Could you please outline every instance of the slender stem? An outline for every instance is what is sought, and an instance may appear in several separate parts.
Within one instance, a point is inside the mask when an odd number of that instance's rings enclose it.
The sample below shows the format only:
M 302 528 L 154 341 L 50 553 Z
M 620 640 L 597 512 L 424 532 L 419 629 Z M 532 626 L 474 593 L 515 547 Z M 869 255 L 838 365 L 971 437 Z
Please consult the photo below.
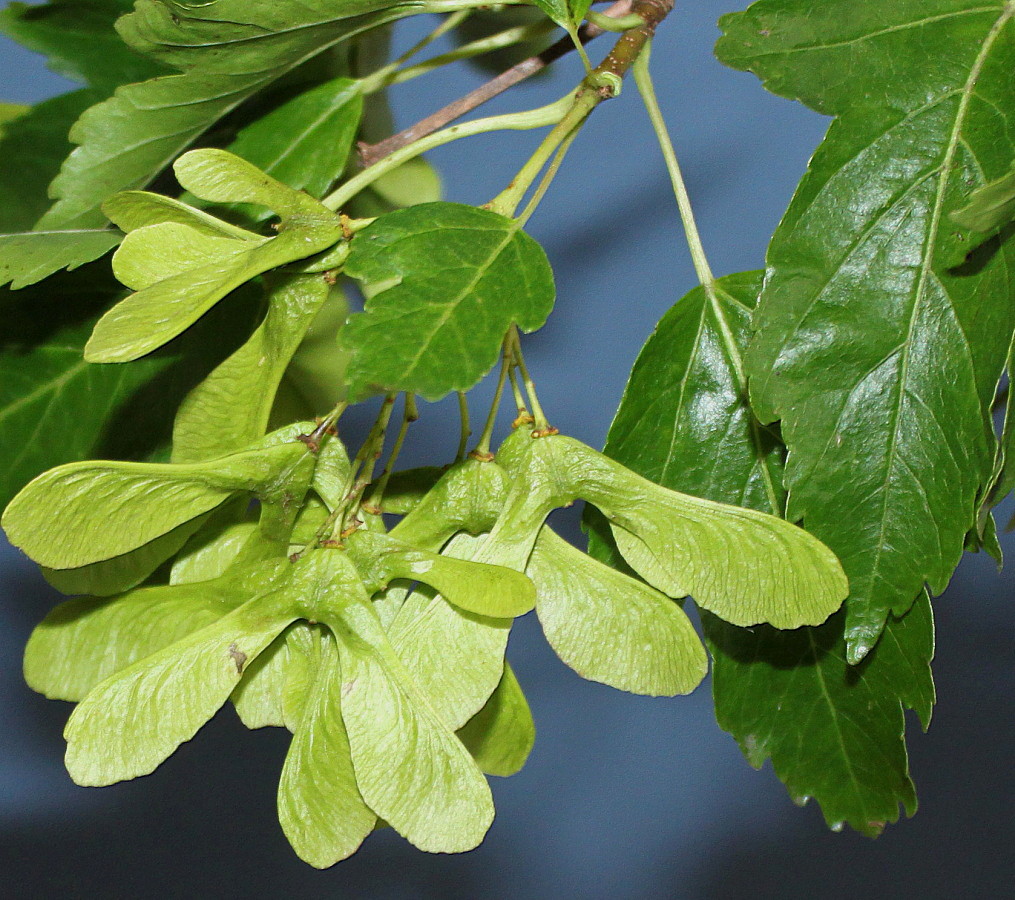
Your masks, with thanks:
M 514 400 L 518 414 L 515 421 L 519 424 L 524 420 L 532 421 L 531 416 L 529 414 L 527 404 L 524 396 L 516 376 L 512 349 L 512 362 L 509 375 Z
M 442 20 L 434 29 L 401 55 L 360 81 L 360 91 L 365 94 L 373 93 L 386 87 L 395 81 L 400 70 L 406 71 L 403 67 L 412 58 L 448 31 L 454 28 L 472 14 L 473 9 L 464 9 L 453 13 Z
M 714 293 L 714 277 L 707 260 L 689 197 L 676 154 L 662 115 L 648 68 L 652 44 L 648 41 L 643 52 L 634 63 L 633 70 L 634 79 L 641 95 L 662 151 L 677 202 L 693 263 L 699 281 L 706 290 Z
M 465 458 L 469 438 L 471 434 L 468 403 L 465 391 L 458 391 L 457 394 L 459 406 L 460 420 L 460 436 L 459 443 L 456 454 L 456 462 Z
M 570 147 L 580 132 L 580 127 L 576 127 L 561 143 L 532 196 L 523 211 L 517 218 L 519 226 L 523 227 L 544 197 L 559 169 Z
M 536 109 L 483 118 L 452 126 L 442 131 L 428 135 L 412 144 L 407 145 L 384 157 L 346 182 L 321 202 L 330 210 L 338 210 L 353 197 L 386 173 L 427 151 L 459 139 L 497 130 L 527 130 L 555 124 L 565 115 L 571 102 L 570 97 L 565 97 L 556 102 Z
M 402 421 L 391 452 L 375 489 L 371 494 L 370 499 L 371 506 L 376 507 L 378 514 L 382 506 L 384 494 L 405 440 L 410 424 L 418 419 L 418 412 L 416 407 L 414 395 L 406 392 L 404 403 Z
M 512 325 L 509 333 L 513 348 L 515 362 L 521 374 L 527 397 L 531 408 L 535 426 L 537 431 L 551 431 L 552 429 L 538 399 L 533 381 L 527 369 L 521 348 L 520 337 L 517 326 Z
M 337 508 L 332 511 L 319 530 L 312 546 L 318 546 L 330 530 L 330 540 L 340 540 L 352 513 L 357 509 L 364 489 L 371 482 L 374 465 L 382 449 L 387 426 L 390 419 L 396 395 L 391 393 L 385 397 L 374 424 L 352 463 L 342 493 L 343 500 Z
M 513 365 L 513 352 L 509 342 L 510 338 L 505 338 L 502 355 L 502 362 L 494 397 L 482 432 L 476 447 L 472 452 L 473 457 L 482 459 L 490 457 L 490 444 L 497 416 L 501 402 L 506 379 Z
M 542 53 L 524 60 L 462 97 L 400 132 L 372 145 L 360 146 L 360 153 L 364 166 L 369 166 L 399 149 L 440 129 L 538 72 L 575 49 L 571 36 L 565 36 Z M 632 9 L 632 0 L 619 0 L 606 10 L 606 15 L 625 15 Z M 602 29 L 587 23 L 579 32 L 582 40 L 586 42 L 604 33 Z M 672 0 L 662 0 L 662 2 L 672 5 Z
M 321 441 L 326 433 L 333 428 L 341 416 L 349 406 L 348 401 L 340 401 L 333 409 L 330 413 L 321 420 L 311 434 L 300 437 L 311 451 L 315 453 L 319 450 Z
M 513 216 L 518 206 L 544 166 L 563 144 L 573 141 L 573 133 L 581 126 L 598 104 L 619 94 L 623 77 L 645 51 L 658 24 L 672 10 L 673 0 L 635 0 L 631 9 L 643 20 L 643 24 L 624 32 L 604 60 L 586 75 L 574 95 L 572 106 L 546 137 L 505 190 L 488 204 L 488 208 L 507 216 Z
M 592 94 L 579 89 L 573 96 L 572 104 L 566 113 L 542 141 L 505 190 L 487 204 L 487 208 L 502 215 L 511 217 L 549 159 L 556 153 L 558 149 L 582 124 L 597 103 Z
M 392 74 L 381 84 L 376 87 L 370 86 L 375 90 L 391 85 L 403 83 L 449 64 L 489 53 L 524 42 L 530 41 L 549 33 L 556 27 L 552 21 L 547 19 L 537 22 L 504 30 L 488 37 L 469 42 L 446 53 L 438 55 Z M 373 82 L 374 74 L 369 78 Z

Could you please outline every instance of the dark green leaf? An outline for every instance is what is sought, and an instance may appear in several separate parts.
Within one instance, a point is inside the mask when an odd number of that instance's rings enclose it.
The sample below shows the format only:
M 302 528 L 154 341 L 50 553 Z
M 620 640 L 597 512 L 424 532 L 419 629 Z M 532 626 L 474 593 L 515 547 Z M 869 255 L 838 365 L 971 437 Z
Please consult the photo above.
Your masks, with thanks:
M 113 27 L 116 19 L 134 5 L 128 0 L 55 0 L 43 6 L 12 2 L 0 12 L 0 31 L 28 48 L 48 57 L 48 65 L 54 71 L 68 78 L 111 92 L 119 85 L 151 78 L 168 70 L 128 47 Z
M 913 707 L 927 722 L 934 697 L 929 665 L 933 647 L 929 610 L 922 602 L 900 622 L 892 619 L 878 646 L 857 669 L 846 663 L 842 613 L 821 627 L 782 631 L 763 626 L 739 630 L 704 612 L 702 620 L 713 658 L 713 687 L 719 723 L 735 736 L 755 766 L 768 755 L 795 798 L 815 797 L 831 823 L 847 822 L 865 832 L 877 830 L 875 823 L 897 819 L 899 803 L 911 808 L 915 798 L 905 751 L 903 706 Z M 697 287 L 664 316 L 636 362 L 606 445 L 606 453 L 671 488 L 781 514 L 782 447 L 775 436 L 755 421 L 746 403 L 742 353 L 748 339 L 751 308 L 761 287 L 761 272 L 720 278 L 713 300 Z M 594 534 L 589 547 L 604 559 L 610 549 Z M 691 382 L 706 386 L 704 395 L 680 389 Z
M 0 231 L 11 233 L 30 230 L 52 204 L 47 189 L 73 146 L 67 138 L 70 128 L 85 109 L 102 99 L 103 95 L 93 90 L 79 90 L 47 100 L 33 107 L 24 115 L 6 124 L 0 142 Z M 91 225 L 102 226 L 105 222 L 96 220 Z
M 843 0 L 760 0 L 744 13 L 724 17 L 717 53 L 725 63 L 757 73 L 769 89 L 838 117 L 815 156 L 769 248 L 767 277 L 754 325 L 759 331 L 746 360 L 752 400 L 763 422 L 781 418 L 788 454 L 789 519 L 800 520 L 839 555 L 852 586 L 846 616 L 850 662 L 858 662 L 874 645 L 889 614 L 903 615 L 926 582 L 935 594 L 944 590 L 975 521 L 976 506 L 993 474 L 995 447 L 989 412 L 1015 326 L 1013 287 L 1015 242 L 989 242 L 957 270 L 971 242 L 970 234 L 950 224 L 949 214 L 964 202 L 969 190 L 1006 174 L 1015 155 L 1015 139 L 1007 111 L 1015 91 L 1015 5 L 1003 0 L 957 0 L 869 5 Z
M 90 227 L 103 224 L 99 204 L 117 191 L 146 185 L 207 129 L 254 94 L 311 57 L 360 32 L 417 11 L 415 4 L 392 5 L 391 0 L 290 0 L 253 4 L 246 0 L 223 0 L 195 5 L 159 0 L 138 0 L 134 12 L 118 21 L 117 30 L 129 46 L 183 73 L 121 87 L 111 99 L 92 108 L 76 124 L 71 137 L 78 145 L 52 186 L 59 201 L 43 220 L 46 228 Z
M 340 78 L 316 86 L 297 95 L 241 130 L 228 149 L 286 185 L 320 198 L 342 174 L 359 124 L 363 101 L 356 80 Z
M 115 231 L 103 229 L 72 231 L 26 232 L 15 234 L 0 234 L 0 286 L 10 283 L 11 289 L 16 290 L 42 280 L 62 269 L 73 270 L 100 257 L 121 242 L 121 235 Z
M 552 273 L 543 250 L 510 219 L 489 211 L 452 203 L 429 203 L 386 214 L 354 238 L 346 273 L 379 289 L 366 303 L 365 312 L 351 316 L 339 340 L 354 354 L 348 368 L 349 396 L 359 399 L 374 391 L 410 391 L 434 401 L 451 391 L 471 388 L 494 365 L 505 333 L 513 322 L 528 332 L 541 327 L 553 306 L 554 292 Z
M 953 221 L 965 228 L 981 232 L 991 232 L 1011 222 L 1015 217 L 1015 168 L 1002 177 L 978 188 L 970 195 L 968 204 L 953 212 L 951 216 Z

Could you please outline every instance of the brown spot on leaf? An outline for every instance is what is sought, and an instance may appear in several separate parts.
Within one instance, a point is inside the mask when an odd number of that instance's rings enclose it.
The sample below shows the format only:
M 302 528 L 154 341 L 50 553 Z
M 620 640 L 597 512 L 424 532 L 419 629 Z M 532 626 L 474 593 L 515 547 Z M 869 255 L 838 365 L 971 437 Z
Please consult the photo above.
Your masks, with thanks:
M 236 666 L 237 674 L 242 674 L 247 659 L 247 655 L 239 649 L 237 643 L 234 642 L 229 645 L 228 654 Z

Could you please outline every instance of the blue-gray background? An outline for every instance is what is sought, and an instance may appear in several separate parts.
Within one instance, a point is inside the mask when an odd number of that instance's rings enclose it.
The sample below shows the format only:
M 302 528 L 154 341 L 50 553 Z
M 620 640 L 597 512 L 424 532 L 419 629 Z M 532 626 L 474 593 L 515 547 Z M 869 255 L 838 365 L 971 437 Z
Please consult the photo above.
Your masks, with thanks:
M 938 601 L 937 710 L 929 735 L 910 723 L 911 764 L 923 804 L 916 818 L 894 826 L 878 841 L 826 831 L 816 806 L 796 809 L 770 769 L 754 772 L 715 724 L 707 685 L 683 700 L 637 698 L 581 680 L 557 661 L 529 616 L 517 625 L 508 652 L 533 707 L 539 733 L 535 749 L 522 774 L 493 784 L 499 814 L 483 846 L 466 856 L 431 856 L 419 853 L 390 831 L 373 835 L 354 858 L 322 874 L 295 859 L 274 818 L 275 787 L 288 736 L 275 730 L 248 733 L 227 709 L 151 777 L 101 790 L 76 788 L 63 771 L 61 730 L 70 706 L 44 700 L 22 685 L 19 658 L 29 631 L 57 599 L 24 557 L 0 545 L 0 896 L 15 898 L 321 897 L 659 900 L 667 898 L 1009 897 L 1015 869 L 1012 848 L 1012 579 L 983 558 L 966 558 L 946 595 Z M 695 283 L 666 176 L 633 85 L 597 111 L 529 227 L 555 264 L 559 291 L 557 310 L 544 330 L 525 343 L 544 404 L 560 429 L 600 447 L 636 353 L 661 314 Z M 766 95 L 753 77 L 724 69 L 712 57 L 716 18 L 737 0 L 680 3 L 657 38 L 653 61 L 658 90 L 684 165 L 713 267 L 717 274 L 761 267 L 766 243 L 828 121 L 798 106 Z M 509 134 L 463 141 L 432 155 L 446 177 L 448 199 L 480 204 L 498 192 L 534 146 L 535 136 Z M 70 87 L 37 57 L 5 41 L 0 44 L 0 100 L 30 103 Z M 482 80 L 473 70 L 418 79 L 395 92 L 400 124 L 459 95 Z M 453 409 L 426 407 L 410 448 L 416 461 L 445 461 L 454 448 Z M 574 58 L 491 105 L 491 111 L 535 106 L 558 97 L 581 76 Z M 427 25 L 420 21 L 398 32 L 401 45 Z M 477 393 L 476 413 L 489 393 L 488 384 Z

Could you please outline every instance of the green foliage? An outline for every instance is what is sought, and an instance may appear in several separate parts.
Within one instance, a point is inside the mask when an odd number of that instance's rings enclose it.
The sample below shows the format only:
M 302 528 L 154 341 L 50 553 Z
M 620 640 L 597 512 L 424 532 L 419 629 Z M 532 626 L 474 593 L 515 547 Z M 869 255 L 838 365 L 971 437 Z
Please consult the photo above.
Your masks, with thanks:
M 932 594 L 942 591 L 964 547 L 999 553 L 991 510 L 1015 485 L 1015 401 L 1010 393 L 1000 438 L 990 417 L 1015 341 L 1011 251 L 1015 5 L 1009 0 L 916 0 L 883 8 L 838 1 L 762 0 L 723 19 L 719 58 L 834 119 L 768 249 L 767 271 L 712 277 L 647 73 L 647 43 L 670 5 L 638 0 L 615 48 L 562 101 L 540 110 L 473 120 L 378 151 L 391 126 L 384 90 L 478 51 L 477 47 L 410 62 L 448 28 L 469 28 L 470 0 L 304 0 L 300 2 L 63 0 L 38 7 L 12 3 L 0 15 L 0 27 L 86 87 L 30 109 L 0 104 L 0 375 L 0 491 L 5 532 L 68 595 L 31 634 L 24 675 L 36 691 L 77 704 L 66 729 L 68 771 L 79 784 L 102 785 L 150 773 L 230 700 L 247 728 L 284 727 L 293 734 L 278 786 L 279 822 L 298 856 L 320 868 L 351 856 L 374 828 L 387 824 L 423 851 L 463 852 L 480 844 L 495 814 L 486 775 L 509 776 L 522 768 L 536 740 L 532 712 L 505 654 L 514 618 L 535 610 L 551 648 L 581 676 L 631 693 L 671 697 L 695 690 L 713 661 L 716 717 L 756 767 L 769 758 L 795 800 L 817 799 L 829 824 L 873 835 L 917 804 L 903 736 L 907 708 L 928 725 L 934 699 Z M 664 316 L 637 360 L 603 454 L 553 429 L 524 362 L 521 333 L 541 328 L 555 303 L 547 255 L 524 230 L 583 122 L 633 65 L 665 155 L 700 283 Z M 501 195 L 480 206 L 440 202 L 440 179 L 419 154 L 463 135 L 553 126 Z M 455 459 L 397 471 L 398 453 L 423 400 L 469 391 L 501 361 L 493 403 L 471 453 L 466 415 Z M 416 12 L 456 13 L 406 55 L 387 64 L 388 24 Z M 588 0 L 532 0 L 520 12 L 576 34 Z M 580 500 L 588 504 L 589 554 L 556 536 L 547 517 Z M 553 26 L 503 31 L 478 48 L 513 52 Z M 371 431 L 357 438 L 344 413 L 382 394 Z M 493 426 L 509 383 L 518 417 L 498 448 Z M 697 604 L 704 643 L 684 609 Z
M 359 398 L 372 391 L 411 391 L 433 401 L 454 390 L 469 390 L 494 365 L 506 330 L 514 323 L 529 332 L 542 326 L 552 307 L 554 296 L 552 273 L 542 249 L 512 220 L 495 213 L 455 203 L 422 204 L 383 216 L 353 240 L 346 273 L 374 289 L 363 313 L 350 318 L 341 341 L 353 353 L 347 374 L 351 397 Z M 413 353 L 398 353 L 398 347 L 414 346 Z
M 968 0 L 857 8 L 844 0 L 826 3 L 816 20 L 809 0 L 762 0 L 745 13 L 725 17 L 718 53 L 723 62 L 758 73 L 769 89 L 836 116 L 768 250 L 768 274 L 754 323 L 757 335 L 746 360 L 753 405 L 762 421 L 780 419 L 788 453 L 789 518 L 803 520 L 840 558 L 852 584 L 846 624 L 850 663 L 856 663 L 873 648 L 889 615 L 903 616 L 926 582 L 939 594 L 955 568 L 993 472 L 995 451 L 990 410 L 1013 330 L 1011 242 L 986 245 L 962 267 L 970 235 L 950 224 L 949 213 L 964 204 L 968 191 L 1008 172 L 1015 150 L 1006 111 L 1015 87 L 1015 8 L 1008 2 L 974 3 Z
M 909 775 L 904 741 L 903 707 L 914 708 L 927 725 L 934 696 L 929 664 L 934 649 L 930 607 L 924 599 L 904 619 L 891 619 L 883 639 L 858 667 L 847 663 L 842 612 L 820 627 L 781 631 L 764 626 L 740 629 L 704 612 L 701 620 L 713 662 L 713 687 L 718 723 L 736 737 L 749 761 L 759 768 L 768 757 L 796 800 L 817 799 L 830 825 L 848 824 L 864 833 L 877 833 L 887 821 L 896 821 L 900 802 L 910 813 L 915 810 L 915 791 Z M 743 355 L 750 336 L 750 313 L 762 284 L 761 273 L 743 273 L 720 279 L 709 293 L 698 287 L 668 311 L 639 355 L 605 447 L 607 454 L 666 486 L 779 514 L 784 510 L 782 447 L 777 436 L 757 422 L 746 401 Z M 691 381 L 708 386 L 707 404 L 680 388 Z M 598 554 L 608 556 L 606 543 L 592 539 Z

